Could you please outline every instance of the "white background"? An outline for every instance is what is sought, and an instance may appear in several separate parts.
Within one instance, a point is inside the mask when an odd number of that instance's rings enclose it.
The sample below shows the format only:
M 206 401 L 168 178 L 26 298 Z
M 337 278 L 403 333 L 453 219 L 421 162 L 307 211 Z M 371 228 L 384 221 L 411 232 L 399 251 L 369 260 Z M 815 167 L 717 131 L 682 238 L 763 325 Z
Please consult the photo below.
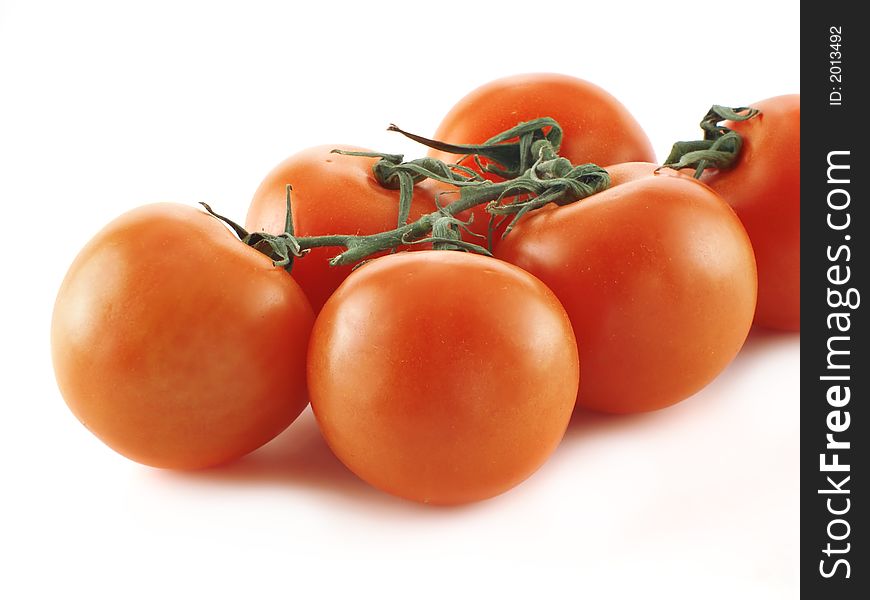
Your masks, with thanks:
M 734 364 L 708 388 L 682 404 L 659 413 L 619 418 L 580 414 L 552 459 L 525 484 L 494 500 L 452 510 L 419 506 L 378 493 L 353 477 L 328 452 L 308 411 L 276 441 L 233 466 L 201 473 L 179 474 L 145 468 L 117 456 L 84 430 L 66 408 L 54 384 L 48 344 L 51 303 L 66 269 L 81 245 L 110 219 L 139 204 L 155 201 L 207 202 L 242 221 L 252 193 L 265 173 L 284 157 L 312 144 L 349 143 L 414 155 L 422 151 L 383 129 L 390 122 L 430 135 L 445 111 L 466 92 L 496 76 L 535 71 L 559 71 L 594 81 L 622 100 L 649 133 L 661 160 L 674 140 L 696 136 L 696 123 L 712 102 L 736 105 L 799 90 L 798 3 L 753 1 L 749 6 L 668 5 L 651 2 L 364 2 L 240 3 L 233 7 L 217 2 L 0 2 L 0 255 L 3 291 L 0 398 L 0 598 L 378 597 L 795 598 L 798 586 L 798 335 L 754 334 Z

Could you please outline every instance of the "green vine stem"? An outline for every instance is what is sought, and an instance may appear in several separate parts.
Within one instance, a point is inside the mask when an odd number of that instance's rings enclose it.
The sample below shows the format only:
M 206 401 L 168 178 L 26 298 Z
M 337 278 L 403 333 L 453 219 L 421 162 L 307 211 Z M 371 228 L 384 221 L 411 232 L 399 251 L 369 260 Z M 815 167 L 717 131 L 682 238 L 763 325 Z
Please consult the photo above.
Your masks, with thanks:
M 547 153 L 546 158 L 554 158 L 557 154 L 561 144 L 563 133 L 561 126 L 552 118 L 545 117 L 522 123 L 491 138 L 482 144 L 460 145 L 446 143 L 407 132 L 392 124 L 388 127 L 388 131 L 394 131 L 428 147 L 449 153 L 463 155 L 459 162 L 470 156 L 474 158 L 477 167 L 483 172 L 492 173 L 505 179 L 513 179 L 526 172 L 539 157 L 543 148 Z M 483 164 L 479 157 L 484 157 L 498 164 Z
M 694 178 L 699 178 L 707 168 L 726 169 L 733 165 L 741 151 L 743 140 L 739 134 L 721 124 L 722 120 L 744 121 L 755 117 L 760 111 L 754 108 L 744 107 L 731 108 L 714 104 L 699 124 L 705 134 L 702 140 L 676 142 L 663 166 L 675 169 L 695 168 Z
M 513 179 L 527 172 L 542 154 L 547 159 L 556 158 L 562 138 L 562 129 L 556 121 L 550 118 L 541 118 L 520 124 L 503 132 L 480 145 L 453 145 L 406 132 L 393 124 L 388 127 L 389 131 L 399 132 L 407 137 L 430 147 L 468 156 L 473 156 L 481 172 L 493 173 L 505 179 Z M 378 158 L 372 169 L 373 176 L 384 188 L 400 190 L 398 228 L 408 223 L 414 185 L 427 178 L 436 179 L 458 187 L 485 182 L 485 178 L 470 168 L 456 164 L 450 165 L 439 160 L 427 157 L 403 163 L 403 155 L 367 152 L 333 150 L 337 154 Z M 498 163 L 483 165 L 480 161 L 482 156 Z
M 293 265 L 293 257 L 301 256 L 304 252 L 298 245 L 297 239 L 294 235 L 294 229 L 290 207 L 292 186 L 288 184 L 286 188 L 287 208 L 285 219 L 285 228 L 281 235 L 275 235 L 264 232 L 249 232 L 241 226 L 228 218 L 218 214 L 206 202 L 199 202 L 209 214 L 230 226 L 242 242 L 268 256 L 276 267 L 282 267 L 290 273 Z
M 538 148 L 539 158 L 521 175 L 505 182 L 491 182 L 482 178 L 478 174 L 456 169 L 436 159 L 427 158 L 401 163 L 401 155 L 365 154 L 380 157 L 377 169 L 387 181 L 418 180 L 426 177 L 453 184 L 459 189 L 459 197 L 456 201 L 410 223 L 401 224 L 395 229 L 370 235 L 331 235 L 300 237 L 294 236 L 292 220 L 291 186 L 287 185 L 287 209 L 284 233 L 274 235 L 263 232 L 248 232 L 240 225 L 216 213 L 207 204 L 202 203 L 207 212 L 230 226 L 242 241 L 269 256 L 275 265 L 291 271 L 294 257 L 301 257 L 315 247 L 342 247 L 346 249 L 329 261 L 332 266 L 355 264 L 375 254 L 411 244 L 432 243 L 436 249 L 455 249 L 491 255 L 488 249 L 461 239 L 460 230 L 467 226 L 455 215 L 479 205 L 487 205 L 487 211 L 494 215 L 514 216 L 503 235 L 507 235 L 518 220 L 529 212 L 550 203 L 562 205 L 582 199 L 610 187 L 610 177 L 605 170 L 594 164 L 575 165 L 549 151 L 550 142 L 537 139 L 533 145 Z

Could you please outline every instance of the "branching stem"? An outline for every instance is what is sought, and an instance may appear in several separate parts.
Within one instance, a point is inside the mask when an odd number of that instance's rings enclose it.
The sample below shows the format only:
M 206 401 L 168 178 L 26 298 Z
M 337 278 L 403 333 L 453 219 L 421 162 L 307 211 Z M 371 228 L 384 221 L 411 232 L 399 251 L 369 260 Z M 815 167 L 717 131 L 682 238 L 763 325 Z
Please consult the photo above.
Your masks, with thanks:
M 562 130 L 553 119 L 545 118 L 518 125 L 481 145 L 469 146 L 449 145 L 401 132 L 413 139 L 435 145 L 497 160 L 501 166 L 487 165 L 490 171 L 501 176 L 512 175 L 507 181 L 492 182 L 470 169 L 445 163 L 433 158 L 425 158 L 404 162 L 401 155 L 333 150 L 337 153 L 379 158 L 373 167 L 373 175 L 384 187 L 400 190 L 398 227 L 371 235 L 329 235 L 302 237 L 294 235 L 292 215 L 291 186 L 287 185 L 287 212 L 284 232 L 278 235 L 261 232 L 247 232 L 242 226 L 216 213 L 206 204 L 202 203 L 209 213 L 229 225 L 242 241 L 269 256 L 276 265 L 291 270 L 294 258 L 301 257 L 314 248 L 339 247 L 345 249 L 329 261 L 332 266 L 355 264 L 373 255 L 406 245 L 430 242 L 437 249 L 454 249 L 490 255 L 488 248 L 462 240 L 460 230 L 468 226 L 455 216 L 482 204 L 492 216 L 512 217 L 504 235 L 508 234 L 519 219 L 531 211 L 550 203 L 562 205 L 582 199 L 607 188 L 610 183 L 608 172 L 594 164 L 575 165 L 557 154 Z M 428 177 L 457 187 L 459 199 L 411 222 L 407 222 L 414 185 Z M 402 131 L 392 125 L 391 130 Z

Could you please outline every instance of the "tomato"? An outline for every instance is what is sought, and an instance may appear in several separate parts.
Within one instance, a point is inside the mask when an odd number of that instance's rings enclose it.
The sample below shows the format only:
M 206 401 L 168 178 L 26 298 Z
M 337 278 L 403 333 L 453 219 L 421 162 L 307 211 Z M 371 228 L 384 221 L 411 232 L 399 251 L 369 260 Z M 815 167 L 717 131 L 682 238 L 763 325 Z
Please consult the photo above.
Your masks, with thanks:
M 754 248 L 758 271 L 758 301 L 755 320 L 759 326 L 794 331 L 800 330 L 800 96 L 796 94 L 771 98 L 751 105 L 762 112 L 746 121 L 735 122 L 727 121 L 723 124 L 743 137 L 742 149 L 732 169 L 706 171 L 701 179 L 716 191 L 732 206 L 746 228 Z
M 365 264 L 339 287 L 316 318 L 309 349 L 308 373 L 312 407 L 325 438 L 334 452 L 353 472 L 373 486 L 402 497 L 426 503 L 455 504 L 489 498 L 516 485 L 533 473 L 556 448 L 570 420 L 578 383 L 578 356 L 569 320 L 557 299 L 540 281 L 520 269 L 490 258 L 450 250 L 394 254 Z
M 633 161 L 655 162 L 655 155 L 649 140 L 635 119 L 619 101 L 602 89 L 584 80 L 560 74 L 540 73 L 516 75 L 492 81 L 474 90 L 458 102 L 443 119 L 433 137 L 437 140 L 454 144 L 474 144 L 481 143 L 523 122 L 543 117 L 553 117 L 563 129 L 563 139 L 559 153 L 574 164 L 595 163 L 601 165 Z M 486 237 L 490 219 L 483 204 L 457 216 L 466 220 L 473 215 L 470 231 Z M 447 204 L 459 198 L 450 185 L 430 182 L 435 193 L 441 193 L 441 204 Z M 431 149 L 429 155 L 449 163 L 458 161 L 461 156 Z M 508 223 L 503 222 L 493 237 L 495 247 Z M 473 159 L 467 158 L 461 164 L 480 172 Z M 502 179 L 491 173 L 485 173 L 486 178 L 497 181 Z M 487 164 L 487 159 L 481 158 L 482 164 Z
M 654 175 L 656 165 L 618 165 L 609 169 L 616 186 L 572 204 L 526 215 L 496 249 L 496 256 L 531 272 L 553 290 L 569 314 L 579 346 L 582 373 L 577 405 L 604 412 L 628 413 L 658 409 L 683 400 L 710 382 L 737 354 L 750 328 L 756 300 L 756 272 L 751 245 L 742 225 L 730 207 L 706 185 L 669 169 Z
M 479 87 L 460 100 L 444 117 L 434 135 L 434 139 L 455 144 L 478 144 L 523 122 L 543 117 L 552 117 L 563 127 L 563 139 L 559 153 L 575 164 L 593 163 L 603 165 L 634 161 L 655 162 L 655 155 L 649 140 L 635 119 L 619 101 L 598 86 L 577 78 L 558 74 L 541 73 L 517 75 L 496 80 Z M 460 156 L 432 150 L 428 154 L 448 162 L 455 162 Z M 473 160 L 467 159 L 462 164 L 473 168 Z
M 356 146 L 326 145 L 308 149 L 289 157 L 270 172 L 257 189 L 247 214 L 246 227 L 247 231 L 263 231 L 278 235 L 284 230 L 286 211 L 286 184 L 292 184 L 292 212 L 295 235 L 300 236 L 343 234 L 368 235 L 396 228 L 398 224 L 399 191 L 382 187 L 374 178 L 371 167 L 378 159 L 330 153 L 332 149 L 367 151 Z M 327 260 L 342 251 L 336 248 L 315 248 L 305 257 L 295 262 L 293 276 L 305 292 L 316 312 L 352 270 L 351 266 L 330 267 Z M 430 192 L 422 188 L 415 191 L 410 214 L 411 222 L 435 210 L 434 201 Z
M 224 463 L 256 449 L 287 427 L 306 406 L 305 355 L 314 316 L 306 297 L 291 276 L 262 254 L 239 241 L 218 220 L 194 208 L 175 204 L 152 204 L 130 211 L 110 223 L 85 246 L 69 269 L 56 299 L 51 330 L 52 357 L 60 391 L 75 416 L 109 447 L 137 462 L 157 467 L 195 469 Z

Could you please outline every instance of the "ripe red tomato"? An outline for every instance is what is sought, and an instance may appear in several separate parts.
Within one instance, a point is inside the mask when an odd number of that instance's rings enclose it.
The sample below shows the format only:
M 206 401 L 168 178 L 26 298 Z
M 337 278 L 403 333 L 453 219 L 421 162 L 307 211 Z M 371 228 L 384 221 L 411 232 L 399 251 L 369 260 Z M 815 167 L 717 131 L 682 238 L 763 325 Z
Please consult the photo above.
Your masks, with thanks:
M 800 96 L 796 94 L 772 98 L 750 105 L 762 111 L 753 118 L 739 122 L 726 121 L 723 125 L 741 134 L 744 145 L 733 167 L 726 170 L 705 172 L 701 178 L 732 206 L 746 229 L 754 248 L 758 271 L 758 299 L 755 320 L 758 325 L 778 329 L 799 331 L 800 327 Z
M 550 117 L 556 120 L 563 129 L 564 135 L 559 154 L 575 164 L 593 163 L 603 165 L 633 161 L 655 162 L 655 155 L 648 138 L 635 119 L 619 101 L 598 86 L 577 78 L 558 74 L 543 73 L 517 75 L 496 80 L 479 87 L 460 100 L 445 116 L 434 135 L 434 139 L 455 144 L 478 144 L 523 122 L 543 117 Z M 447 162 L 454 162 L 460 157 L 432 149 L 429 154 Z M 468 160 L 462 164 L 472 167 L 474 162 Z
M 107 225 L 81 250 L 64 279 L 55 304 L 51 332 L 52 354 L 59 387 L 70 409 L 82 423 L 111 448 L 133 460 L 156 467 L 195 469 L 223 463 L 256 449 L 287 427 L 306 406 L 305 360 L 308 338 L 315 315 L 295 280 L 264 255 L 240 242 L 217 219 L 189 206 L 156 203 L 130 211 Z
M 563 140 L 558 153 L 575 164 L 593 163 L 603 165 L 633 161 L 655 162 L 655 154 L 648 138 L 636 120 L 618 100 L 596 85 L 571 76 L 549 73 L 539 73 L 510 76 L 490 82 L 474 90 L 459 101 L 442 120 L 434 136 L 436 140 L 456 144 L 478 144 L 523 122 L 543 117 L 553 117 L 563 129 Z M 486 237 L 490 219 L 483 204 L 458 216 L 466 220 L 473 215 L 470 231 Z M 441 204 L 448 204 L 459 198 L 451 186 L 434 182 L 426 182 L 436 194 L 441 192 Z M 429 155 L 449 163 L 457 161 L 461 156 L 431 149 Z M 493 239 L 495 247 L 508 223 L 504 221 Z M 460 164 L 481 171 L 470 157 Z M 488 179 L 498 181 L 502 179 L 491 173 L 484 173 Z M 481 158 L 482 164 L 487 164 L 487 159 Z
M 288 158 L 271 171 L 257 189 L 247 214 L 246 229 L 251 232 L 262 231 L 278 235 L 284 230 L 286 211 L 286 184 L 292 184 L 292 212 L 295 235 L 300 236 L 313 236 L 339 234 L 369 235 L 393 229 L 398 225 L 399 191 L 382 187 L 374 178 L 371 167 L 378 159 L 330 153 L 332 149 L 367 151 L 356 146 L 326 145 L 307 149 Z M 305 292 L 316 313 L 351 271 L 351 266 L 330 267 L 327 260 L 341 252 L 335 248 L 315 248 L 305 257 L 294 262 L 293 276 Z M 418 186 L 415 191 L 410 213 L 411 222 L 435 210 L 431 192 Z
M 421 502 L 447 505 L 475 501 L 502 493 L 531 475 L 555 449 L 567 427 L 576 397 L 578 370 L 576 343 L 565 311 L 543 283 L 520 269 L 494 259 L 450 250 L 393 254 L 370 262 L 351 275 L 328 301 L 315 322 L 309 350 L 308 373 L 312 407 L 328 445 L 349 468 L 367 482 L 390 493 Z
M 534 274 L 553 290 L 570 316 L 579 347 L 582 374 L 577 406 L 619 414 L 658 409 L 683 400 L 710 382 L 738 353 L 751 325 L 756 296 L 756 273 L 751 246 L 742 225 L 728 205 L 704 184 L 670 170 L 654 175 L 656 164 L 620 165 L 608 169 L 617 185 L 574 204 L 536 212 L 524 218 L 496 249 L 496 255 Z

